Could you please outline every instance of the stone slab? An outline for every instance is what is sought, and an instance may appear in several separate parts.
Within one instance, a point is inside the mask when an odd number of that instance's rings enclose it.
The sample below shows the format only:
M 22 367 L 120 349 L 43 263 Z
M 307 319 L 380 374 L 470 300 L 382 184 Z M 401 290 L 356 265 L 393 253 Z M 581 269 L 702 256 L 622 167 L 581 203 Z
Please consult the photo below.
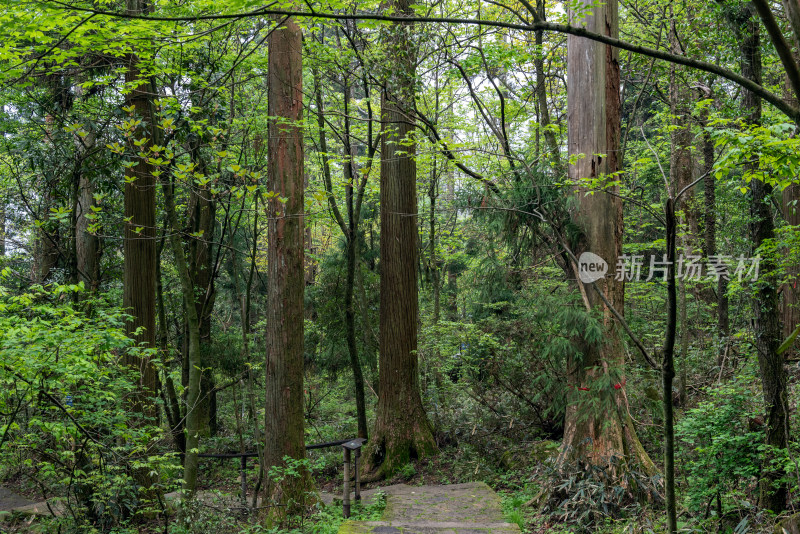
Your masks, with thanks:
M 0 486 L 0 511 L 11 511 L 17 508 L 35 504 L 35 502 L 16 494 L 6 488 Z
M 437 486 L 414 486 L 400 485 L 387 492 L 386 508 L 380 521 L 367 522 L 347 521 L 340 527 L 339 534 L 517 534 L 521 531 L 517 524 L 504 522 L 500 498 L 496 493 L 483 482 Z

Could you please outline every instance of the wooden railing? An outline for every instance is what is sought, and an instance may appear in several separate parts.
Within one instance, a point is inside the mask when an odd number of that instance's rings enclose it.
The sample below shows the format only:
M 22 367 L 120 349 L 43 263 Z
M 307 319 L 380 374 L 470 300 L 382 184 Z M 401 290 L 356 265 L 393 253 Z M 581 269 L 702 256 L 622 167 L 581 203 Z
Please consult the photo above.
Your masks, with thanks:
M 361 448 L 366 441 L 363 437 L 308 445 L 304 449 L 309 450 L 328 448 L 339 446 L 343 447 L 344 463 L 343 508 L 343 516 L 346 518 L 350 517 L 351 510 L 350 499 L 350 465 L 352 460 L 354 471 L 354 500 L 361 501 L 359 462 Z M 246 499 L 246 480 L 247 458 L 258 457 L 258 452 L 248 452 L 244 453 L 200 453 L 197 457 L 222 459 L 231 458 L 240 458 L 241 489 L 242 499 Z

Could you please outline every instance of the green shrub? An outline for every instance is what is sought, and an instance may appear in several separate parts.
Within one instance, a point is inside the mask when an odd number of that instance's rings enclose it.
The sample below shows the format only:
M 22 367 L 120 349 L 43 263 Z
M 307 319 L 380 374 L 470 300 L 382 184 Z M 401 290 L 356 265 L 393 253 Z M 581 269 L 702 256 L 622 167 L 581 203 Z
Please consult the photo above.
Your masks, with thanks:
M 749 422 L 757 419 L 759 410 L 754 400 L 755 395 L 749 386 L 754 381 L 740 379 L 733 382 L 707 389 L 709 399 L 700 403 L 698 407 L 687 411 L 683 419 L 676 424 L 676 434 L 680 446 L 677 452 L 687 479 L 685 494 L 688 508 L 696 512 L 707 512 L 714 503 L 715 513 L 723 515 L 731 509 L 739 509 L 750 506 L 746 489 L 748 485 L 758 475 L 764 454 L 764 433 L 760 430 L 754 431 L 749 428 Z
M 409 480 L 414 477 L 417 473 L 415 466 L 411 463 L 407 463 L 400 468 L 398 472 L 398 475 L 405 480 Z
M 138 391 L 138 372 L 123 362 L 123 356 L 134 359 L 148 354 L 134 345 L 123 329 L 127 315 L 99 300 L 71 304 L 73 295 L 82 291 L 82 286 L 33 287 L 26 293 L 17 296 L 0 293 L 0 472 L 21 474 L 24 480 L 35 482 L 43 498 L 57 498 L 68 511 L 57 520 L 61 532 L 101 532 L 117 530 L 137 514 L 159 512 L 161 507 L 139 482 L 148 478 L 155 483 L 154 491 L 162 490 L 172 483 L 178 463 L 170 454 L 155 454 L 154 447 L 163 434 L 154 421 L 131 418 L 133 401 Z

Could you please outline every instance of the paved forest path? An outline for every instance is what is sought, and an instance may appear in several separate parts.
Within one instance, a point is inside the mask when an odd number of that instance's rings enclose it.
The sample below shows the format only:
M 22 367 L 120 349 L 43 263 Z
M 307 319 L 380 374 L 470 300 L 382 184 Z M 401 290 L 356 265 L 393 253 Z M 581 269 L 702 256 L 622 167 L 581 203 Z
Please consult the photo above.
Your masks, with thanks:
M 5 512 L 14 512 L 29 515 L 48 515 L 52 513 L 59 515 L 62 509 L 61 505 L 53 504 L 49 507 L 47 502 L 35 502 L 14 493 L 6 488 L 0 486 L 0 513 Z
M 520 532 L 518 525 L 505 522 L 503 515 L 499 496 L 483 482 L 438 486 L 412 486 L 398 485 L 383 489 L 386 494 L 386 507 L 381 521 L 347 521 L 340 526 L 339 534 L 485 534 L 491 533 L 506 534 L 516 534 Z

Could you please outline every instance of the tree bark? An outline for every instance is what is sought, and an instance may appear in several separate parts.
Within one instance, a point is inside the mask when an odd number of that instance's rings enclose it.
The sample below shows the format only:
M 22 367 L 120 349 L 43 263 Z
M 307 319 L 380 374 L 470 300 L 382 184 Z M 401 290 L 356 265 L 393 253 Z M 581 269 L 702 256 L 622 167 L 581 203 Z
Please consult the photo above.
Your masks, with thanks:
M 687 83 L 680 76 L 685 69 L 673 64 L 670 67 L 670 107 L 672 119 L 670 163 L 670 183 L 676 194 L 691 184 L 694 179 L 694 160 L 692 152 L 693 138 L 691 126 L 692 122 L 690 103 L 691 93 Z M 681 242 L 682 254 L 686 257 L 695 254 L 695 239 L 697 235 L 697 213 L 693 205 L 694 193 L 693 189 L 688 189 L 675 203 L 674 210 L 681 214 L 682 231 Z M 679 396 L 682 406 L 686 401 L 686 388 L 689 341 L 689 332 L 687 320 L 687 293 L 686 280 L 681 276 L 678 281 L 679 285 L 680 331 L 680 369 Z M 676 54 L 682 53 L 672 6 L 670 5 L 671 24 L 669 38 L 671 51 Z
M 303 399 L 304 309 L 304 162 L 303 133 L 301 125 L 303 106 L 302 79 L 302 35 L 299 26 L 291 19 L 287 19 L 269 36 L 268 81 L 269 134 L 268 147 L 268 184 L 270 191 L 278 194 L 268 200 L 268 283 L 266 324 L 266 369 L 265 466 L 286 467 L 285 456 L 295 460 L 305 460 Z M 303 513 L 307 492 L 314 488 L 309 471 L 301 466 L 298 476 L 291 476 L 279 482 L 273 479 L 266 480 L 267 497 L 273 506 L 267 510 L 270 518 L 279 522 L 288 516 Z
M 125 170 L 126 180 L 124 191 L 124 225 L 123 306 L 132 317 L 126 323 L 126 331 L 141 347 L 156 348 L 156 223 L 155 194 L 156 181 L 146 157 L 135 156 L 136 164 Z M 129 150 L 135 154 L 148 151 L 153 137 L 152 97 L 150 84 L 139 70 L 139 60 L 135 54 L 130 54 L 125 79 L 132 87 L 128 96 L 128 105 L 134 107 L 133 114 L 143 122 L 130 139 Z M 157 416 L 157 408 L 153 401 L 157 393 L 158 383 L 157 373 L 150 357 L 126 357 L 126 363 L 139 369 L 139 391 L 134 401 L 134 409 L 142 417 L 154 420 Z M 140 0 L 128 0 L 128 13 L 137 14 L 144 12 L 144 2 Z M 142 138 L 149 138 L 140 148 L 132 143 Z
M 793 265 L 788 268 L 788 280 L 781 289 L 782 300 L 781 307 L 783 339 L 788 338 L 800 323 L 800 288 L 798 288 L 798 280 L 800 280 L 800 266 Z M 787 224 L 795 226 L 800 225 L 800 186 L 793 184 L 782 191 L 782 211 Z M 788 358 L 797 358 L 799 349 L 794 345 L 783 355 Z
M 629 415 L 624 378 L 624 354 L 612 314 L 593 290 L 585 292 L 590 307 L 602 310 L 602 318 L 606 333 L 603 341 L 593 344 L 580 339 L 582 357 L 571 357 L 568 363 L 570 389 L 577 397 L 566 409 L 564 436 L 560 458 L 562 462 L 572 459 L 598 465 L 608 465 L 612 457 L 640 465 L 644 472 L 655 473 L 654 465 L 639 442 L 633 423 Z M 568 36 L 568 143 L 570 156 L 586 155 L 568 168 L 569 178 L 575 182 L 581 179 L 613 179 L 610 175 L 618 170 L 618 156 L 620 132 L 620 110 L 618 53 L 615 49 L 584 38 Z M 584 234 L 575 247 L 576 256 L 588 250 L 598 255 L 614 266 L 621 255 L 623 225 L 621 201 L 618 196 L 601 192 L 588 196 L 586 186 L 576 184 L 575 191 L 577 208 L 571 215 Z M 587 29 L 615 37 L 618 31 L 617 2 L 612 0 L 603 5 L 584 2 L 589 9 L 583 22 Z M 616 310 L 624 310 L 624 285 L 611 274 L 595 283 Z M 598 390 L 599 376 L 614 372 L 616 386 L 607 391 Z M 602 409 L 592 407 L 593 401 L 599 401 Z
M 704 253 L 706 259 L 717 255 L 716 230 L 717 223 L 716 200 L 716 179 L 713 171 L 715 152 L 710 132 L 704 131 L 702 137 L 702 142 L 704 185 Z M 728 288 L 728 280 L 721 275 L 716 287 L 717 310 L 718 363 L 721 365 L 726 346 L 728 342 L 729 325 L 728 302 L 727 292 Z M 700 126 L 706 129 L 708 121 L 708 113 L 705 109 L 700 116 Z M 710 98 L 712 94 L 709 90 L 702 98 Z
M 673 198 L 673 193 L 668 191 L 668 198 L 665 207 L 667 258 L 667 319 L 661 371 L 662 379 L 662 404 L 664 416 L 664 450 L 665 496 L 667 516 L 667 527 L 670 534 L 677 532 L 677 517 L 675 492 L 674 433 L 674 420 L 672 391 L 675 374 L 674 363 L 674 350 L 676 334 L 677 297 L 676 284 L 676 257 L 677 253 L 676 240 L 677 226 Z
M 797 286 L 800 279 L 800 265 L 790 265 L 787 269 L 787 280 L 781 288 L 780 293 L 782 298 L 780 303 L 783 333 L 782 338 L 787 339 L 800 324 L 800 290 Z M 781 203 L 783 216 L 787 224 L 794 226 L 800 225 L 800 185 L 794 183 L 783 190 Z M 793 10 L 793 16 L 800 17 L 800 4 L 795 0 L 784 0 L 784 4 L 787 10 Z M 784 98 L 793 105 L 797 104 L 797 100 L 793 95 L 787 79 L 784 83 Z M 800 352 L 796 345 L 792 345 L 783 355 L 787 358 L 796 358 Z M 800 18 L 792 21 L 793 27 L 796 22 L 800 22 Z
M 418 248 L 415 147 L 412 138 L 414 128 L 409 111 L 414 109 L 414 88 L 415 74 L 412 45 L 407 35 L 408 25 L 395 23 L 389 31 L 388 45 L 392 50 L 395 60 L 386 76 L 382 97 L 381 119 L 384 131 L 381 148 L 380 197 L 380 271 L 379 394 L 376 422 L 366 454 L 366 468 L 374 473 L 375 477 L 388 476 L 413 459 L 431 455 L 437 448 L 419 391 L 417 344 L 418 336 L 418 291 L 417 284 Z M 411 13 L 407 0 L 394 0 L 390 6 L 399 14 Z
M 753 303 L 755 341 L 766 409 L 766 444 L 773 450 L 768 450 L 760 482 L 759 505 L 778 514 L 785 509 L 788 490 L 785 482 L 779 482 L 781 475 L 780 469 L 773 468 L 770 464 L 776 450 L 786 449 L 788 445 L 789 419 L 787 400 L 787 378 L 784 366 L 784 356 L 776 353 L 782 340 L 776 283 L 776 267 L 769 258 L 761 258 L 759 278 L 756 283 L 757 293 Z M 753 6 L 748 4 L 740 9 L 733 22 L 740 48 L 742 75 L 757 83 L 761 83 L 760 27 Z M 754 178 L 750 183 L 750 232 L 754 250 L 775 236 L 771 205 L 772 186 Z M 761 121 L 761 99 L 754 93 L 744 90 L 742 100 L 742 113 L 748 125 L 759 125 Z M 745 174 L 758 168 L 759 163 L 751 158 L 745 165 Z
M 79 169 L 77 209 L 75 231 L 75 246 L 77 274 L 77 279 L 85 284 L 86 289 L 94 293 L 99 289 L 100 275 L 100 246 L 98 236 L 88 230 L 93 223 L 92 218 L 86 216 L 94 213 L 92 209 L 95 205 L 94 194 L 94 185 L 85 169 Z M 91 131 L 82 141 L 78 141 L 78 165 L 82 165 L 87 153 L 94 147 L 96 140 L 95 132 Z

